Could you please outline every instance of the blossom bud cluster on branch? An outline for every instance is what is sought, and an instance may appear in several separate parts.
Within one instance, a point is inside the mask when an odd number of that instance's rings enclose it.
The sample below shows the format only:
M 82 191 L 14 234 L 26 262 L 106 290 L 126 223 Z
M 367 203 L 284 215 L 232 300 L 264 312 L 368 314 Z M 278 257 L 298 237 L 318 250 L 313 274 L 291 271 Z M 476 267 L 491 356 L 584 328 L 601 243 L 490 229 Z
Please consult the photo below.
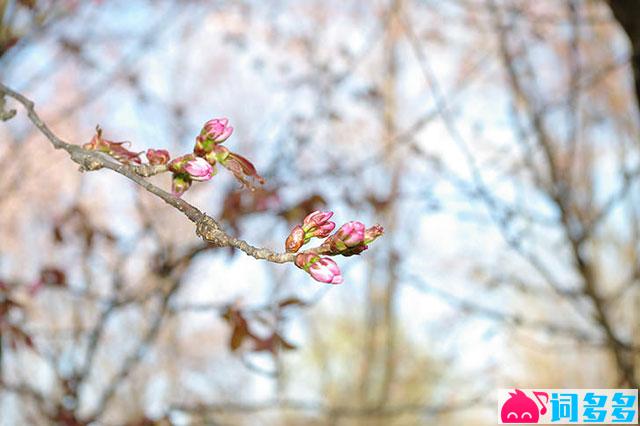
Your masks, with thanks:
M 161 149 L 147 149 L 146 156 L 149 165 L 159 167 L 154 170 L 154 174 L 168 171 L 172 173 L 172 194 L 180 196 L 189 189 L 194 181 L 209 181 L 216 173 L 216 167 L 218 163 L 229 170 L 244 185 L 252 189 L 254 180 L 262 185 L 265 181 L 257 172 L 252 163 L 244 157 L 220 145 L 230 137 L 233 132 L 233 127 L 229 126 L 227 118 L 216 118 L 206 122 L 196 140 L 193 153 L 182 155 L 171 160 L 169 151 Z M 110 141 L 102 137 L 102 130 L 98 127 L 96 133 L 90 142 L 84 145 L 83 148 L 103 152 L 123 163 L 138 165 L 142 164 L 140 156 L 142 152 L 131 152 L 127 147 L 130 143 L 125 141 L 119 142 Z
M 369 244 L 383 234 L 383 227 L 377 224 L 367 229 L 363 223 L 356 221 L 347 222 L 338 229 L 334 234 L 330 235 L 335 227 L 335 223 L 328 220 L 333 216 L 333 212 L 324 212 L 316 211 L 306 216 L 301 225 L 295 225 L 285 242 L 286 252 L 295 253 L 313 238 L 326 238 L 319 247 L 298 254 L 295 259 L 295 265 L 307 272 L 317 281 L 332 284 L 340 284 L 344 281 L 339 267 L 331 258 L 319 256 L 321 255 L 337 256 L 335 255 L 350 256 L 359 254 L 368 248 Z
M 233 129 L 225 118 L 213 119 L 206 123 L 197 137 L 193 152 L 171 159 L 168 150 L 149 148 L 145 154 L 147 163 L 143 163 L 141 156 L 143 152 L 135 152 L 128 149 L 129 142 L 124 141 L 116 142 L 105 139 L 99 126 L 90 142 L 80 146 L 65 141 L 58 137 L 39 116 L 32 101 L 23 95 L 0 83 L 0 120 L 5 121 L 14 118 L 16 111 L 5 109 L 5 96 L 12 98 L 25 107 L 29 119 L 49 141 L 54 148 L 66 151 L 72 161 L 80 165 L 80 171 L 91 171 L 106 168 L 126 177 L 177 209 L 196 225 L 196 234 L 206 241 L 217 246 L 235 248 L 256 259 L 279 263 L 293 263 L 308 273 L 316 280 L 324 283 L 339 284 L 343 282 L 342 274 L 337 264 L 327 256 L 352 256 L 362 253 L 370 243 L 383 234 L 383 229 L 379 224 L 366 229 L 362 222 L 353 221 L 345 223 L 334 234 L 335 223 L 329 220 L 334 213 L 316 211 L 306 216 L 302 223 L 294 227 L 285 243 L 286 253 L 279 253 L 266 248 L 259 248 L 226 233 L 216 219 L 202 212 L 198 208 L 179 198 L 196 181 L 208 181 L 215 175 L 217 163 L 231 171 L 238 180 L 251 189 L 253 182 L 265 183 L 249 160 L 221 145 L 231 136 Z M 144 178 L 164 172 L 172 173 L 172 195 Z M 326 238 L 318 247 L 299 252 L 303 245 L 308 243 L 312 238 Z M 112 161 L 103 154 L 117 161 Z

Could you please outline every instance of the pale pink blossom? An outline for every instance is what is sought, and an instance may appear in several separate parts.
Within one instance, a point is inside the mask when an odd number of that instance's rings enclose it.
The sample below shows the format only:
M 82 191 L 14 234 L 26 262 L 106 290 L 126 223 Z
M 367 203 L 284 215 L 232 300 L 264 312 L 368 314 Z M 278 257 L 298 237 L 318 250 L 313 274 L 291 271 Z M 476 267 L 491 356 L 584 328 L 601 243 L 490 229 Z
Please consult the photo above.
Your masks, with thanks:
M 346 223 L 339 228 L 335 235 L 337 239 L 341 241 L 348 247 L 354 247 L 359 245 L 364 242 L 365 234 L 365 226 L 363 223 L 356 221 L 352 221 Z
M 320 226 L 326 223 L 333 216 L 333 212 L 329 211 L 328 212 L 314 211 L 306 216 L 303 221 L 303 226 L 309 227 L 314 226 Z
M 364 223 L 353 221 L 344 224 L 339 228 L 337 232 L 327 238 L 321 245 L 321 251 L 325 254 L 349 256 L 358 255 L 369 247 L 368 246 L 365 237 L 366 232 Z M 369 234 L 371 241 L 381 235 L 382 231 L 382 227 L 370 227 Z
M 324 257 L 319 259 L 311 265 L 308 272 L 316 281 L 333 284 L 340 284 L 344 281 L 338 266 L 332 259 Z
M 192 180 L 199 181 L 206 181 L 211 179 L 215 173 L 213 167 L 205 159 L 200 157 L 193 158 L 195 159 L 187 161 L 184 167 L 184 171 L 189 175 Z
M 329 258 L 321 257 L 314 253 L 308 252 L 299 254 L 296 258 L 295 261 L 296 266 L 308 272 L 316 281 L 333 284 L 340 284 L 344 281 L 340 270 L 337 264 Z
M 216 118 L 206 122 L 203 128 L 202 134 L 205 138 L 210 140 L 216 143 L 221 143 L 230 137 L 233 132 L 233 127 L 228 126 L 228 118 Z
M 305 232 L 305 242 L 307 242 L 313 237 L 323 238 L 329 235 L 335 227 L 335 223 L 328 220 L 333 216 L 333 212 L 328 212 L 314 211 L 305 217 L 302 227 Z

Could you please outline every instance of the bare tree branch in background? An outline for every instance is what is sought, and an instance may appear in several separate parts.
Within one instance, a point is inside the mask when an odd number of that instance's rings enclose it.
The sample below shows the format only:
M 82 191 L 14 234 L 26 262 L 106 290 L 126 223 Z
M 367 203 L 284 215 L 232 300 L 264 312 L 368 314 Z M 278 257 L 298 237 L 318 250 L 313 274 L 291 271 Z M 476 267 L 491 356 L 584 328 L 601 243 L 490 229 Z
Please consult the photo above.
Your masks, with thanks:
M 631 47 L 631 61 L 635 87 L 636 109 L 640 112 L 640 20 L 640 9 L 633 1 L 625 0 L 606 0 L 612 11 L 614 16 L 624 30 L 628 37 Z

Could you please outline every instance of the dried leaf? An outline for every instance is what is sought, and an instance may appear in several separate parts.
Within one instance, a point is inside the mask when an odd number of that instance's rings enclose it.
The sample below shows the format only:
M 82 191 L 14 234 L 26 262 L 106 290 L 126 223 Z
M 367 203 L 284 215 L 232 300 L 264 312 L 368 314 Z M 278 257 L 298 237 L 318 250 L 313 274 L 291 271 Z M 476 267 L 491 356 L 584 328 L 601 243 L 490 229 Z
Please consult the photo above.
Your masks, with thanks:
M 249 335 L 246 328 L 240 327 L 235 327 L 232 332 L 229 344 L 231 351 L 236 351 L 241 345 L 245 338 Z
M 230 337 L 229 346 L 232 351 L 236 351 L 247 337 L 253 337 L 253 336 L 249 329 L 248 323 L 241 311 L 234 307 L 230 306 L 225 311 L 222 316 L 225 320 L 231 324 L 232 328 L 231 339 Z

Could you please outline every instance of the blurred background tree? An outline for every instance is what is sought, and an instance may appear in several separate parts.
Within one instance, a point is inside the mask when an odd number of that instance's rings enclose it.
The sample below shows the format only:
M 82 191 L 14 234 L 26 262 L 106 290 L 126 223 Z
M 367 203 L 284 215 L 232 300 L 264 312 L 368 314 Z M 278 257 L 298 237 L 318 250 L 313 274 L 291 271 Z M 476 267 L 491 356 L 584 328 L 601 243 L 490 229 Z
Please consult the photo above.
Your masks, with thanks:
M 130 140 L 136 152 L 152 147 L 188 152 L 203 122 L 214 116 L 228 116 L 236 129 L 233 145 L 252 159 L 267 182 L 258 192 L 240 191 L 236 182 L 222 174 L 184 194 L 185 199 L 220 220 L 228 231 L 264 247 L 280 249 L 291 227 L 314 209 L 331 209 L 340 217 L 384 224 L 386 237 L 365 256 L 343 263 L 344 285 L 322 286 L 294 267 L 261 262 L 198 240 L 192 225 L 175 210 L 109 170 L 82 174 L 64 153 L 56 152 L 22 114 L 0 127 L 0 424 L 395 424 L 494 424 L 494 390 L 500 387 L 637 387 L 640 219 L 638 112 L 634 76 L 638 74 L 638 16 L 633 2 L 592 0 L 311 1 L 0 1 L 0 81 L 33 99 L 42 118 L 66 141 L 88 143 L 98 123 L 116 140 Z M 151 180 L 166 189 L 170 181 L 159 175 Z

